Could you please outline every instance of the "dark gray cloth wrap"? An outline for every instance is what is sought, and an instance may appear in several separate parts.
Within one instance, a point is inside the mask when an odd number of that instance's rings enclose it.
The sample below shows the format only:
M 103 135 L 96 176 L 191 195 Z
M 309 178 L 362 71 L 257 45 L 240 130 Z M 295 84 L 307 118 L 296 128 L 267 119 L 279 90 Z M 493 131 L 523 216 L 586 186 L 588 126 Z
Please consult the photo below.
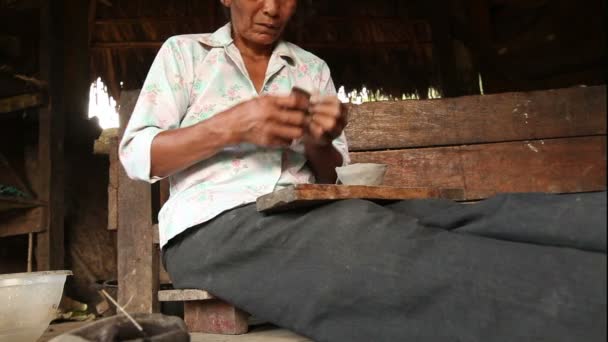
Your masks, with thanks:
M 444 200 L 410 200 L 381 205 L 362 200 L 345 200 L 314 208 L 273 215 L 261 215 L 250 205 L 230 210 L 210 222 L 191 228 L 171 241 L 163 252 L 165 264 L 176 288 L 203 288 L 258 317 L 320 341 L 606 341 L 606 192 L 568 195 L 524 194 L 499 195 L 475 204 L 461 204 Z

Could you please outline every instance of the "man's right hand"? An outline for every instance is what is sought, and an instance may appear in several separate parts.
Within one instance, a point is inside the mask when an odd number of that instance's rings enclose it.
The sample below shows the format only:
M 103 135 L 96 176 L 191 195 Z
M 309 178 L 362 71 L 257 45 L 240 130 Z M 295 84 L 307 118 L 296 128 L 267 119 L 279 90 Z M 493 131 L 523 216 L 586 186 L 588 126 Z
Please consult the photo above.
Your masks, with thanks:
M 238 137 L 239 141 L 246 142 L 265 147 L 278 147 L 289 146 L 293 140 L 301 138 L 305 130 L 304 128 L 307 122 L 306 109 L 302 103 L 298 103 L 298 99 L 294 95 L 284 96 L 277 96 L 265 95 L 244 102 L 234 107 L 228 111 L 226 116 Z

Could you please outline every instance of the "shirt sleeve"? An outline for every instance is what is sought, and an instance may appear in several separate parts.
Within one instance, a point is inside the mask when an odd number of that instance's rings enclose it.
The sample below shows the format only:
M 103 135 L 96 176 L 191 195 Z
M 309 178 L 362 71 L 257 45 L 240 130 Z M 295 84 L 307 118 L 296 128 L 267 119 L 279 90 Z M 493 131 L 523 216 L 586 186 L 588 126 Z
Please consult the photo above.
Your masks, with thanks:
M 130 178 L 153 183 L 162 178 L 150 175 L 151 165 L 151 148 L 152 142 L 156 135 L 166 130 L 178 128 L 189 106 L 191 75 L 192 62 L 185 59 L 181 47 L 185 43 L 178 38 L 172 37 L 165 42 L 160 49 L 149 71 L 133 112 L 125 131 L 119 147 L 119 156 L 122 164 Z
M 320 87 L 319 87 L 321 95 L 336 95 L 337 93 L 335 86 L 331 77 L 329 66 L 324 62 L 321 68 L 320 79 Z M 340 136 L 335 139 L 332 143 L 335 148 L 342 156 L 343 161 L 341 166 L 345 166 L 351 163 L 349 154 L 346 136 L 344 130 Z

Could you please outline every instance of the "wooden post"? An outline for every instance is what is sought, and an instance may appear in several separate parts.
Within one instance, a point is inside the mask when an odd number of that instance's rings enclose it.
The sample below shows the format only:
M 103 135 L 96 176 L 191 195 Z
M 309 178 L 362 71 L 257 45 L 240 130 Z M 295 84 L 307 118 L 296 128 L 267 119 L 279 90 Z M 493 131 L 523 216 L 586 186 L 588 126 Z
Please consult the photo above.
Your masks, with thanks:
M 190 333 L 191 332 L 230 335 L 238 335 L 248 333 L 248 314 L 226 302 L 216 299 L 201 301 L 184 301 L 184 319 Z
M 50 101 L 49 106 L 39 109 L 39 140 L 38 145 L 40 185 L 38 191 L 39 198 L 47 204 L 42 220 L 42 226 L 47 227 L 46 231 L 36 235 L 36 270 L 43 270 L 62 269 L 64 265 L 64 212 L 63 208 L 64 198 L 64 155 L 63 151 L 64 135 L 64 120 L 62 90 L 63 65 L 62 36 L 62 22 L 63 0 L 40 2 L 41 35 L 40 54 L 40 67 L 42 79 L 47 81 Z
M 157 295 L 158 289 L 159 259 L 157 246 L 153 243 L 151 186 L 143 182 L 131 180 L 127 175 L 124 168 L 120 165 L 118 177 L 118 230 L 117 234 L 118 292 L 118 301 L 128 312 L 137 313 L 149 313 L 158 311 L 158 302 Z M 122 92 L 120 102 L 121 136 L 137 100 L 139 92 Z

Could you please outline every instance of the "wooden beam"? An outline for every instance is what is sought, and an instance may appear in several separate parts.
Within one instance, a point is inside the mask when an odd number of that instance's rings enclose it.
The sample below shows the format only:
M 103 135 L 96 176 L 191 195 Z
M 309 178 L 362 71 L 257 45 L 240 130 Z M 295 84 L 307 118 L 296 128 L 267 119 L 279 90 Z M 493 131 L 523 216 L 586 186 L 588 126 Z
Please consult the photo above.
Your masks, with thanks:
M 44 208 L 35 208 L 33 209 L 25 210 L 25 212 L 20 211 L 15 213 L 1 213 L 0 218 L 0 238 L 11 236 L 42 232 L 46 228 L 41 224 Z
M 35 93 L 31 94 L 26 94 L 9 97 L 0 99 L 0 114 L 9 113 L 22 110 L 29 108 L 36 107 L 45 104 L 44 96 L 39 93 Z
M 388 149 L 513 141 L 544 138 L 570 137 L 606 134 L 606 86 L 595 86 L 583 88 L 571 88 L 523 93 L 511 93 L 432 100 L 366 103 L 359 106 L 350 106 L 350 124 L 345 128 L 351 151 L 375 149 Z
M 412 149 L 378 152 L 360 152 L 351 154 L 353 162 L 384 163 L 390 165 L 384 180 L 385 185 L 401 187 L 428 187 L 464 189 L 464 200 L 482 199 L 503 192 L 540 192 L 559 193 L 601 191 L 606 190 L 606 136 L 595 137 L 565 138 L 557 139 L 444 147 Z
M 117 243 L 118 282 L 119 286 L 118 297 L 118 302 L 122 305 L 129 303 L 126 310 L 130 312 L 150 313 L 158 311 L 158 300 L 159 250 L 153 243 L 151 186 L 143 182 L 130 180 L 123 167 L 118 167 L 118 220 Z M 121 137 L 139 95 L 139 91 L 124 91 L 121 96 L 120 103 Z
M 37 191 L 41 200 L 47 203 L 45 213 L 42 218 L 42 226 L 47 227 L 45 231 L 36 235 L 36 265 L 38 271 L 64 269 L 64 156 L 63 152 L 65 119 L 63 111 L 63 47 L 62 43 L 63 27 L 63 0 L 41 1 L 41 27 L 40 62 L 41 76 L 48 84 L 50 102 L 48 106 L 39 110 L 39 139 L 38 143 L 40 187 Z

